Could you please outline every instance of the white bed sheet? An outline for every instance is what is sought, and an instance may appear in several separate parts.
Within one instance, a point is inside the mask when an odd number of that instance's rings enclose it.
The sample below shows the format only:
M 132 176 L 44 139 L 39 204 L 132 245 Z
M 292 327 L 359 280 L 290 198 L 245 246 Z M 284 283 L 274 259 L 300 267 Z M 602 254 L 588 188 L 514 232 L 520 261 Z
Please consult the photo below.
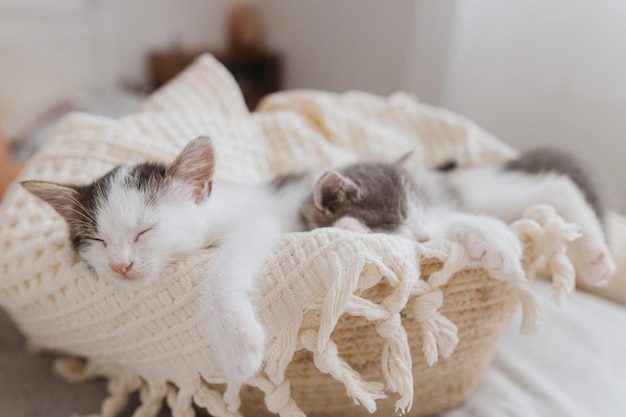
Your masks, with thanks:
M 579 291 L 560 310 L 550 302 L 551 289 L 550 282 L 540 281 L 534 284 L 543 312 L 543 324 L 538 334 L 530 336 L 520 334 L 518 330 L 519 321 L 515 321 L 504 334 L 497 348 L 495 356 L 476 392 L 464 405 L 441 416 L 448 417 L 626 417 L 626 308 L 596 296 Z

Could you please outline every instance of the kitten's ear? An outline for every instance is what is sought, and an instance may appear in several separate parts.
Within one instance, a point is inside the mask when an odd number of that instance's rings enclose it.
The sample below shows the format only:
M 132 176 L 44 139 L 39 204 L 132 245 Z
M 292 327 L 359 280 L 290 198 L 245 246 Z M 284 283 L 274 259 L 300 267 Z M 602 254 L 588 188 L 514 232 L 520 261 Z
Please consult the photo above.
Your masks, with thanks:
M 26 190 L 49 204 L 63 217 L 68 220 L 76 216 L 75 206 L 79 200 L 79 193 L 74 187 L 43 181 L 25 181 L 20 183 Z
M 325 173 L 319 180 L 314 189 L 313 198 L 316 208 L 324 215 L 329 217 L 337 211 L 341 206 L 347 202 L 353 201 L 359 198 L 360 194 L 359 188 L 353 181 L 336 171 L 332 170 Z
M 211 187 L 215 166 L 215 158 L 213 145 L 211 139 L 205 136 L 201 136 L 188 143 L 168 169 L 168 175 L 172 178 L 177 179 L 192 187 L 197 204 L 209 195 L 211 191 Z

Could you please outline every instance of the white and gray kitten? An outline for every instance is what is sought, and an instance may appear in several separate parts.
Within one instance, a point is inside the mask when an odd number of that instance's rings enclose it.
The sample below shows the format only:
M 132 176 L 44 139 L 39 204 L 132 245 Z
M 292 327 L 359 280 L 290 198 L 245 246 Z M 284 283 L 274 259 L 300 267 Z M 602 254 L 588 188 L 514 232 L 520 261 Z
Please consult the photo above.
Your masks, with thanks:
M 302 208 L 302 216 L 309 228 L 334 225 L 356 231 L 392 233 L 423 241 L 433 238 L 444 238 L 464 244 L 476 259 L 495 276 L 518 270 L 521 244 L 506 224 L 520 218 L 526 208 L 541 203 L 553 205 L 564 220 L 580 224 L 584 236 L 569 245 L 568 252 L 576 267 L 578 275 L 588 283 L 599 285 L 606 283 L 615 270 L 615 265 L 607 245 L 602 226 L 603 210 L 598 194 L 588 174 L 576 160 L 561 152 L 549 148 L 529 152 L 510 162 L 466 169 L 455 169 L 454 164 L 448 164 L 440 171 L 421 170 L 412 166 L 410 156 L 393 163 L 372 162 L 326 173 L 319 181 L 313 193 Z
M 22 184 L 26 189 L 52 206 L 66 221 L 72 246 L 77 255 L 101 278 L 146 285 L 156 281 L 165 267 L 180 256 L 195 250 L 213 245 L 217 246 L 216 261 L 206 279 L 206 291 L 210 333 L 215 357 L 230 382 L 243 382 L 258 370 L 264 354 L 264 331 L 257 319 L 252 302 L 255 279 L 277 236 L 282 232 L 301 230 L 297 208 L 308 192 L 305 187 L 294 184 L 278 190 L 272 185 L 239 185 L 212 182 L 216 156 L 209 138 L 199 137 L 188 144 L 170 166 L 149 162 L 122 164 L 88 185 L 64 185 L 38 181 L 27 181 Z
M 328 171 L 319 180 L 313 192 L 301 208 L 302 218 L 308 228 L 334 226 L 357 232 L 377 232 L 395 234 L 422 242 L 432 239 L 446 239 L 463 244 L 477 263 L 498 278 L 522 274 L 520 259 L 522 251 L 521 244 L 505 223 L 492 217 L 460 211 L 457 195 L 443 176 L 428 172 L 417 180 L 402 166 L 408 158 L 406 157 L 394 163 L 378 162 L 363 162 L 341 169 Z

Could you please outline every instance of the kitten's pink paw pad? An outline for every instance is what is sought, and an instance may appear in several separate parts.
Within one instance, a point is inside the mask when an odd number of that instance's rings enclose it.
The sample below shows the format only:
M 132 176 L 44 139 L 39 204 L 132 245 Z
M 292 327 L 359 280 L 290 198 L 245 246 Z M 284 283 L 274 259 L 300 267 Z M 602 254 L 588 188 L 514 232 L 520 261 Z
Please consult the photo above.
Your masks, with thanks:
M 525 275 L 520 261 L 521 253 L 521 245 L 515 236 L 507 230 L 497 231 L 502 232 L 491 235 L 480 231 L 468 230 L 461 230 L 456 235 L 456 240 L 464 245 L 473 259 L 492 276 L 499 279 L 506 279 L 512 277 L 517 277 Z
M 515 275 L 523 274 L 523 272 L 519 258 L 513 251 L 501 248 L 485 248 L 479 258 L 473 257 L 477 259 L 482 267 L 490 273 L 493 277 L 503 279 Z
M 603 250 L 599 252 L 591 252 L 594 253 L 587 262 L 577 264 L 578 272 L 587 283 L 593 285 L 606 285 L 616 269 L 616 266 L 612 257 L 608 251 Z
M 597 265 L 601 264 L 606 257 L 606 253 L 604 252 L 602 252 L 597 255 L 592 263 L 592 265 Z

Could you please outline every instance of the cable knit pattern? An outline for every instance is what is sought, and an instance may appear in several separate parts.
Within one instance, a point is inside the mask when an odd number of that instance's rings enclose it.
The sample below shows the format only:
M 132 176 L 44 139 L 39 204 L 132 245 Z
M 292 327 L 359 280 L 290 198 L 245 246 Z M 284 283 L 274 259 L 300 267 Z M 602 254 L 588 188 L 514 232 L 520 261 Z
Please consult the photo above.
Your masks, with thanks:
M 55 364 L 59 374 L 76 381 L 98 375 L 109 378 L 109 394 L 97 416 L 113 417 L 123 408 L 131 393 L 139 390 L 141 402 L 135 416 L 155 416 L 165 401 L 177 417 L 194 416 L 193 403 L 217 417 L 248 415 L 312 416 L 402 412 L 415 416 L 431 414 L 461 403 L 473 389 L 517 303 L 516 293 L 523 303 L 524 330 L 536 329 L 539 314 L 525 277 L 493 280 L 474 265 L 462 246 L 444 241 L 421 244 L 398 237 L 376 234 L 359 234 L 330 228 L 282 236 L 260 274 L 256 307 L 267 334 L 266 359 L 262 370 L 244 387 L 228 386 L 212 356 L 209 339 L 200 288 L 214 261 L 213 250 L 202 250 L 168 267 L 157 284 L 139 289 L 97 278 L 71 251 L 63 221 L 52 209 L 15 185 L 0 206 L 0 304 L 7 309 L 34 348 L 66 354 Z M 140 113 L 116 120 L 76 113 L 65 119 L 46 146 L 29 162 L 21 178 L 85 184 L 123 161 L 150 159 L 169 162 L 188 141 L 201 134 L 213 137 L 217 153 L 216 180 L 258 181 L 295 170 L 340 163 L 357 158 L 395 158 L 414 148 L 425 166 L 433 166 L 453 158 L 466 165 L 507 159 L 516 153 L 466 119 L 442 110 L 429 107 L 402 93 L 386 98 L 354 92 L 341 95 L 310 91 L 282 92 L 265 98 L 257 112 L 249 114 L 234 79 L 212 56 L 201 57 L 183 74 L 148 99 Z M 551 258 L 558 277 L 558 294 L 567 294 L 573 274 L 562 244 L 571 237 L 571 225 L 564 224 L 553 211 L 539 207 L 514 227 L 525 243 L 525 265 L 531 267 L 539 256 Z

